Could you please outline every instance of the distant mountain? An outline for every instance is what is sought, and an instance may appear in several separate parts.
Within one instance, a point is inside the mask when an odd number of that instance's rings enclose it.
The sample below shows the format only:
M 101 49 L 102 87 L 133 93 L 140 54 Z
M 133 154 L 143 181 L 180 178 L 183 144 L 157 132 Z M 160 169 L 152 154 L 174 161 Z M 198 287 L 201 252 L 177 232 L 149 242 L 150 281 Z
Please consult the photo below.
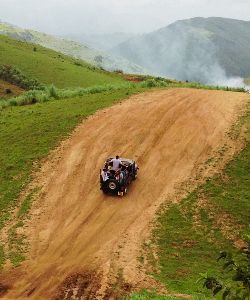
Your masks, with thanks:
M 230 77 L 249 77 L 250 73 L 250 22 L 230 19 L 211 17 L 213 18 L 195 18 L 187 20 L 178 21 L 166 27 L 148 34 L 135 37 L 119 45 L 112 50 L 114 54 L 123 56 L 125 58 L 148 69 L 152 73 L 162 75 L 182 80 L 200 81 L 207 83 L 222 83 Z M 238 79 L 231 78 L 232 83 Z
M 103 51 L 99 51 L 91 48 L 85 45 L 73 41 L 39 32 L 20 28 L 7 23 L 0 22 L 0 34 L 9 36 L 16 39 L 33 43 L 38 44 L 44 47 L 49 48 L 62 53 L 68 55 L 84 60 L 90 63 L 103 68 L 106 70 L 114 71 L 115 70 L 121 70 L 127 73 L 134 73 L 143 74 L 147 72 L 141 67 L 135 64 L 130 62 L 126 59 L 109 54 Z
M 134 37 L 136 35 L 134 34 L 119 32 L 115 32 L 117 33 L 105 34 L 98 34 L 88 35 L 84 34 L 80 35 L 76 35 L 72 34 L 66 37 L 82 43 L 90 47 L 101 50 L 108 51 L 122 43 Z

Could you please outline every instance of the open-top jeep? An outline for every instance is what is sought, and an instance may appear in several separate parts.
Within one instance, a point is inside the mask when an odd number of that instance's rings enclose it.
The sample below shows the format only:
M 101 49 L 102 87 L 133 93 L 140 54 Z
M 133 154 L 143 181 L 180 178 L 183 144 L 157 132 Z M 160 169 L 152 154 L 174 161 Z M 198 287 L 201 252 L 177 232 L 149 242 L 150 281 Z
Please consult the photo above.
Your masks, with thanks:
M 121 163 L 118 170 L 113 170 L 113 166 L 112 159 L 114 158 L 108 158 L 104 164 L 104 168 L 100 171 L 100 187 L 103 192 L 107 194 L 118 195 L 122 196 L 126 194 L 128 190 L 128 187 L 131 182 L 137 178 L 138 169 L 139 169 L 137 164 L 136 164 L 134 160 L 129 159 L 125 158 L 120 158 L 121 162 Z

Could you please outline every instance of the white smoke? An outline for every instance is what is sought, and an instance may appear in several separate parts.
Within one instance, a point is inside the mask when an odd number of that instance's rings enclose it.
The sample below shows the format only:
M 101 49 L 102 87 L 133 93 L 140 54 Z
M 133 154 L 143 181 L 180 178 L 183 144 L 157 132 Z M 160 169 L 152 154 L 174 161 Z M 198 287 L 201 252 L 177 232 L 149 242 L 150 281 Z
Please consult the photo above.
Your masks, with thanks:
M 222 78 L 219 82 L 218 80 L 218 85 L 232 87 L 239 87 L 244 88 L 249 91 L 250 91 L 250 86 L 245 83 L 243 78 L 239 77 L 231 77 L 227 78 L 222 79 L 224 78 Z
M 221 65 L 218 58 L 223 56 L 213 39 L 213 33 L 201 28 L 194 28 L 187 23 L 177 22 L 167 27 L 147 35 L 140 36 L 130 40 L 114 49 L 116 54 L 124 56 L 128 59 L 142 66 L 153 75 L 171 78 L 177 80 L 198 82 L 211 85 L 219 85 L 231 87 L 242 87 L 249 89 L 242 78 L 229 76 Z

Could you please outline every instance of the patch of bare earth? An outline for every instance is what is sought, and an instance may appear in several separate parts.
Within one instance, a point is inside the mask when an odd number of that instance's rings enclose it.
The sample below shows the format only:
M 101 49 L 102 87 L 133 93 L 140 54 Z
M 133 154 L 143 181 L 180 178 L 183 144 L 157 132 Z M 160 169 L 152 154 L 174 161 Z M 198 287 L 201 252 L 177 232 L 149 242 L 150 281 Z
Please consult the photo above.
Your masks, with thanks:
M 7 82 L 0 79 L 0 99 L 1 97 L 6 98 L 8 98 L 17 96 L 23 93 L 24 91 L 24 90 L 17 86 L 13 84 Z
M 161 286 L 150 277 L 145 275 L 145 268 L 138 260 L 142 243 L 148 237 L 151 223 L 160 206 L 164 203 L 177 201 L 191 187 L 184 182 L 201 182 L 207 174 L 201 167 L 214 152 L 225 144 L 228 139 L 226 133 L 237 118 L 241 109 L 249 98 L 249 94 L 189 89 L 168 89 L 134 96 L 125 102 L 108 109 L 100 111 L 83 122 L 57 150 L 53 151 L 30 186 L 43 186 L 38 198 L 33 206 L 30 219 L 26 224 L 26 234 L 30 239 L 30 258 L 19 268 L 13 271 L 6 267 L 2 275 L 5 279 L 0 281 L 12 283 L 5 296 L 6 299 L 53 299 L 56 295 L 77 297 L 83 293 L 94 299 L 103 299 L 109 295 L 115 299 L 112 287 L 117 287 L 125 293 L 145 287 L 150 288 L 155 286 L 160 290 Z M 139 178 L 130 186 L 128 195 L 124 198 L 110 197 L 101 193 L 98 182 L 99 169 L 106 158 L 116 154 L 133 158 L 139 163 L 140 169 Z M 208 171 L 212 174 L 216 171 L 216 167 Z M 118 277 L 122 269 L 122 280 Z

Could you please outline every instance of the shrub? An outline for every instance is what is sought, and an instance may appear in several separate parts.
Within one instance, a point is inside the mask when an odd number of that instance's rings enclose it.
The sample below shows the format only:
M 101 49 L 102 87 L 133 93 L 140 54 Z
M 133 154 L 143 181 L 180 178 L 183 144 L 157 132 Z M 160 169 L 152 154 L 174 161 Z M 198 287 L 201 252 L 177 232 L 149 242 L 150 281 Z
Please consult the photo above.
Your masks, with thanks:
M 54 85 L 50 85 L 47 89 L 49 94 L 49 98 L 50 97 L 57 99 L 59 98 L 59 96 L 57 90 Z
M 80 62 L 82 61 L 78 61 L 78 60 L 74 62 L 74 65 L 79 66 L 83 67 L 82 66 L 84 65 Z
M 29 78 L 25 75 L 18 69 L 15 67 L 8 65 L 0 65 L 0 78 L 6 81 L 16 85 L 24 89 L 28 90 L 33 89 L 37 89 L 41 90 L 45 87 L 41 84 L 35 79 L 31 79 Z
M 118 69 L 113 71 L 115 72 L 113 73 L 121 74 L 125 73 L 122 71 L 124 70 Z
M 221 293 L 222 295 L 222 299 L 235 300 L 243 300 L 250 299 L 250 235 L 246 235 L 247 242 L 247 246 L 241 249 L 239 253 L 241 257 L 233 257 L 231 253 L 221 252 L 220 256 L 217 260 L 224 260 L 223 268 L 230 277 L 230 279 L 226 281 L 224 280 L 219 280 L 213 276 L 209 276 L 206 274 L 200 274 L 203 281 L 203 286 L 208 289 L 211 290 L 214 296 Z

